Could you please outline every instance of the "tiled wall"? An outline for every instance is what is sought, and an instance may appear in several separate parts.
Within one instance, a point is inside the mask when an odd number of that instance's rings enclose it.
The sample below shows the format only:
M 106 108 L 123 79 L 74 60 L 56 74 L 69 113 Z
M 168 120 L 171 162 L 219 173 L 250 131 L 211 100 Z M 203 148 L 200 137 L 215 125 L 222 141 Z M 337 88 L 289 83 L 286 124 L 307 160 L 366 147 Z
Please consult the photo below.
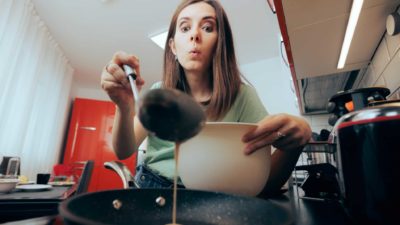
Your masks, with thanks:
M 385 35 L 377 49 L 371 62 L 359 83 L 353 88 L 359 88 L 375 86 L 384 86 L 390 89 L 391 93 L 388 97 L 388 99 L 400 99 L 400 38 L 400 34 L 393 36 L 386 34 Z

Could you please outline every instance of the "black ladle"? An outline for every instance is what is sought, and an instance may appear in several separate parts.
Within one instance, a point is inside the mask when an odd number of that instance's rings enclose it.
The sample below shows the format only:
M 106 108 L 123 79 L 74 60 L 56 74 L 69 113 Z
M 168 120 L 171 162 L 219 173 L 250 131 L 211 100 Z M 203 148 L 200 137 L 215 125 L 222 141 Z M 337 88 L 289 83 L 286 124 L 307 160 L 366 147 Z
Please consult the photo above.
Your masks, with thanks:
M 138 117 L 143 126 L 150 132 L 161 139 L 176 142 L 183 142 L 189 139 L 199 133 L 205 123 L 206 119 L 205 113 L 201 106 L 190 96 L 185 93 L 175 89 L 153 89 L 147 92 L 141 99 L 137 96 L 136 85 L 133 81 L 137 78 L 134 70 L 125 65 L 124 66 L 125 72 L 127 73 L 133 92 L 135 100 L 139 100 L 138 109 Z
M 204 112 L 200 105 L 190 96 L 180 91 L 173 89 L 153 89 L 148 92 L 139 103 L 139 119 L 144 127 L 161 139 L 177 142 L 183 142 L 199 133 L 205 123 L 206 117 Z

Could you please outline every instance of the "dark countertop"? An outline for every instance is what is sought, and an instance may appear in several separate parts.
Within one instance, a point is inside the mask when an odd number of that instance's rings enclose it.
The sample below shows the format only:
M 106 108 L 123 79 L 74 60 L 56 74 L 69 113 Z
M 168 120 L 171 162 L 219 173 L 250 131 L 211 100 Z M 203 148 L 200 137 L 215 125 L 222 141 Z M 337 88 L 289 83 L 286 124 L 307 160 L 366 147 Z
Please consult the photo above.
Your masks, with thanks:
M 355 225 L 350 220 L 341 206 L 338 202 L 330 201 L 322 201 L 306 199 L 297 198 L 295 190 L 290 189 L 290 190 L 280 196 L 272 198 L 270 200 L 277 203 L 281 206 L 288 209 L 292 212 L 294 224 L 303 225 Z M 34 225 L 45 224 L 53 224 L 62 225 L 62 219 L 57 215 L 53 215 L 55 216 L 38 218 L 34 220 L 26 220 L 15 222 L 10 223 L 9 225 L 15 225 L 30 224 Z M 0 201 L 0 213 L 2 208 L 2 201 Z M 57 222 L 48 222 L 54 220 Z
M 271 198 L 272 201 L 276 201 L 281 203 L 286 208 L 290 209 L 292 212 L 294 224 L 299 225 L 355 225 L 350 219 L 338 201 L 328 200 L 308 199 L 298 198 L 297 193 L 295 187 L 293 187 L 281 196 L 277 197 Z
M 25 191 L 15 190 L 11 192 L 7 193 L 0 193 L 0 223 L 10 221 L 23 219 L 28 218 L 44 216 L 51 215 L 56 215 L 58 212 L 58 204 L 67 197 L 65 195 L 70 187 L 53 187 L 49 190 L 37 191 Z
M 355 225 L 349 218 L 342 207 L 338 202 L 330 201 L 321 201 L 306 199 L 297 198 L 291 200 L 294 207 L 293 206 L 295 217 L 295 224 L 304 225 Z
M 8 193 L 0 193 L 0 200 L 1 202 L 18 200 L 19 199 L 26 199 L 24 200 L 35 199 L 33 200 L 41 199 L 45 200 L 46 199 L 62 199 L 65 191 L 71 187 L 67 186 L 57 186 L 51 188 L 47 190 L 35 191 L 23 191 L 14 189 L 14 190 Z

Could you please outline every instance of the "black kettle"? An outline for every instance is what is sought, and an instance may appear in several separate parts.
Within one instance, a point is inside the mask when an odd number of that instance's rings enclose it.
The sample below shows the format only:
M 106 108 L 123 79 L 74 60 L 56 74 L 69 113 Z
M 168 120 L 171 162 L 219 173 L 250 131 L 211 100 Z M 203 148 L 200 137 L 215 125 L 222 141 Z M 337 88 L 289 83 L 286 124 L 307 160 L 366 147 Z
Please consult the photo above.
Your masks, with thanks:
M 343 205 L 350 217 L 354 219 L 357 224 L 398 224 L 400 213 L 400 107 L 400 103 L 392 103 L 390 104 L 383 104 L 351 112 L 341 117 L 335 124 L 334 129 L 337 141 L 338 166 L 341 193 Z

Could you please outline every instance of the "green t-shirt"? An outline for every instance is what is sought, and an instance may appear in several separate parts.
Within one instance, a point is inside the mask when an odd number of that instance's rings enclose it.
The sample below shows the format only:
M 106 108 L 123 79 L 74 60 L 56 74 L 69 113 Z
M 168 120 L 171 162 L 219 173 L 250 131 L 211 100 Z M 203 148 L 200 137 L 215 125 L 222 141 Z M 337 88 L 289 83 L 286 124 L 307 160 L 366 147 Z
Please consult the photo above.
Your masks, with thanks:
M 234 103 L 221 122 L 233 122 L 256 123 L 262 119 L 268 114 L 257 94 L 254 88 L 246 84 L 242 84 L 238 95 Z M 147 142 L 147 147 L 146 156 L 143 163 L 154 172 L 167 178 L 172 181 L 174 176 L 175 163 L 174 160 L 174 152 L 175 144 L 176 143 L 162 140 L 154 136 L 149 134 Z M 152 89 L 161 87 L 161 81 L 152 86 Z

